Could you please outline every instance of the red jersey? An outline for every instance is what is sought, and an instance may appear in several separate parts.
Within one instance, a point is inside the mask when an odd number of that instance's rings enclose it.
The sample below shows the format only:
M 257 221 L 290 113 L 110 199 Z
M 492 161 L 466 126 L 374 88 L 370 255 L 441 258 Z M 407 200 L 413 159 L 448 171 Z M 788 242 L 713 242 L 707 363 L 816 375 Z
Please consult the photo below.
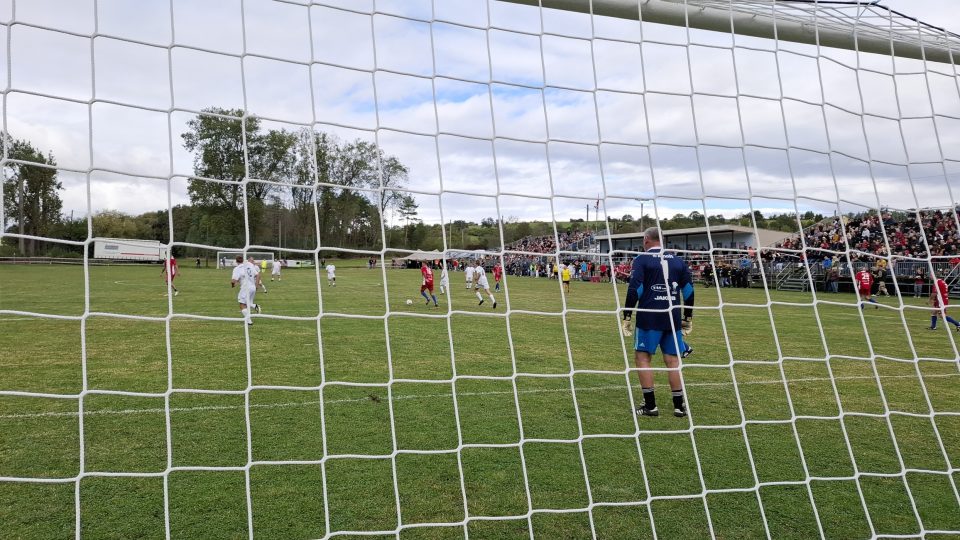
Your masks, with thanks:
M 945 306 L 949 304 L 948 290 L 947 285 L 943 279 L 937 279 L 935 283 L 936 283 L 936 287 L 933 291 L 935 305 L 939 305 L 941 304 Z
M 428 266 L 422 266 L 421 271 L 425 285 L 433 285 L 433 274 L 432 269 Z
M 493 269 L 493 273 L 495 280 L 499 281 L 502 277 L 503 271 L 502 272 L 502 267 L 499 265 L 495 265 Z
M 165 269 L 168 277 L 171 278 L 176 277 L 178 269 L 176 259 L 172 257 L 165 262 L 166 267 Z
M 861 290 L 869 290 L 872 285 L 874 280 L 872 274 L 866 270 L 862 270 L 856 274 L 855 279 L 858 285 Z

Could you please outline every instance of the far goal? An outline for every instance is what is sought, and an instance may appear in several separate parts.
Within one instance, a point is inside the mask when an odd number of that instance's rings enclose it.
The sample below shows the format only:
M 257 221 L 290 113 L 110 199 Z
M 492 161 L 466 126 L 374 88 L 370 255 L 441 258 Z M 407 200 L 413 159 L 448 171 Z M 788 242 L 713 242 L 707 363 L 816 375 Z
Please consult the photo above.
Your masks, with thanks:
M 255 263 L 259 264 L 263 261 L 273 261 L 275 257 L 273 252 L 260 252 L 250 251 L 246 252 L 240 251 L 217 251 L 217 269 L 228 268 L 232 268 L 236 266 L 236 256 L 242 256 L 245 260 L 249 257 L 253 257 Z

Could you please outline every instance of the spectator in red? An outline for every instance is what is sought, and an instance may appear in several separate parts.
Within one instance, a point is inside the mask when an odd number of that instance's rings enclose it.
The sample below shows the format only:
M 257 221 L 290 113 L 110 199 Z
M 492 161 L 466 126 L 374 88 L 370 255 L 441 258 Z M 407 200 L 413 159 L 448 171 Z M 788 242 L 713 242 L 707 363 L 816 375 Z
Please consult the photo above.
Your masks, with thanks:
M 914 280 L 914 297 L 918 298 L 922 296 L 923 285 L 925 284 L 925 271 L 921 266 L 916 269 Z

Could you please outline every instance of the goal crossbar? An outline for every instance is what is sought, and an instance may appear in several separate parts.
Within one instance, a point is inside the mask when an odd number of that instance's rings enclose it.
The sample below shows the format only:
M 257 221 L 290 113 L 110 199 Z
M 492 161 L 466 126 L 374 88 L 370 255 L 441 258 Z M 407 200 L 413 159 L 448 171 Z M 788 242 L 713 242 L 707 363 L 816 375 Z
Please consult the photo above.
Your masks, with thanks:
M 584 13 L 634 20 L 649 22 L 765 38 L 887 55 L 951 64 L 960 59 L 960 36 L 922 22 L 885 7 L 876 2 L 807 1 L 729 0 L 499 0 L 505 2 Z

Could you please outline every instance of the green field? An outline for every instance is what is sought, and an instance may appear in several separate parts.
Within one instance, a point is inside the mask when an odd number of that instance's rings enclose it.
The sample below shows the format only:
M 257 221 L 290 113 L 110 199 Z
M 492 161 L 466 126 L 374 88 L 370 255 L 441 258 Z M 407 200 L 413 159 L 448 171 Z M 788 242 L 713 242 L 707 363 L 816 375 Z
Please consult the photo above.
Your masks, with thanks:
M 328 288 L 313 270 L 289 270 L 258 297 L 264 312 L 248 330 L 242 323 L 227 270 L 183 268 L 178 298 L 169 299 L 157 267 L 11 266 L 0 266 L 0 538 L 69 538 L 77 533 L 95 538 L 248 538 L 296 538 L 380 531 L 383 538 L 547 538 L 757 538 L 849 538 L 941 532 L 960 537 L 960 372 L 954 332 L 925 330 L 930 321 L 922 300 L 884 298 L 880 309 L 859 310 L 852 295 L 821 295 L 818 305 L 810 294 L 698 288 L 693 353 L 683 370 L 691 417 L 635 418 L 640 388 L 613 312 L 625 293 L 607 284 L 576 283 L 564 300 L 555 281 L 513 277 L 496 310 L 478 305 L 458 272 L 439 309 L 425 307 L 418 295 L 419 271 L 397 270 L 378 270 L 339 268 L 337 288 Z M 657 373 L 661 409 L 670 404 L 665 373 Z M 39 319 L 29 313 L 66 316 Z

